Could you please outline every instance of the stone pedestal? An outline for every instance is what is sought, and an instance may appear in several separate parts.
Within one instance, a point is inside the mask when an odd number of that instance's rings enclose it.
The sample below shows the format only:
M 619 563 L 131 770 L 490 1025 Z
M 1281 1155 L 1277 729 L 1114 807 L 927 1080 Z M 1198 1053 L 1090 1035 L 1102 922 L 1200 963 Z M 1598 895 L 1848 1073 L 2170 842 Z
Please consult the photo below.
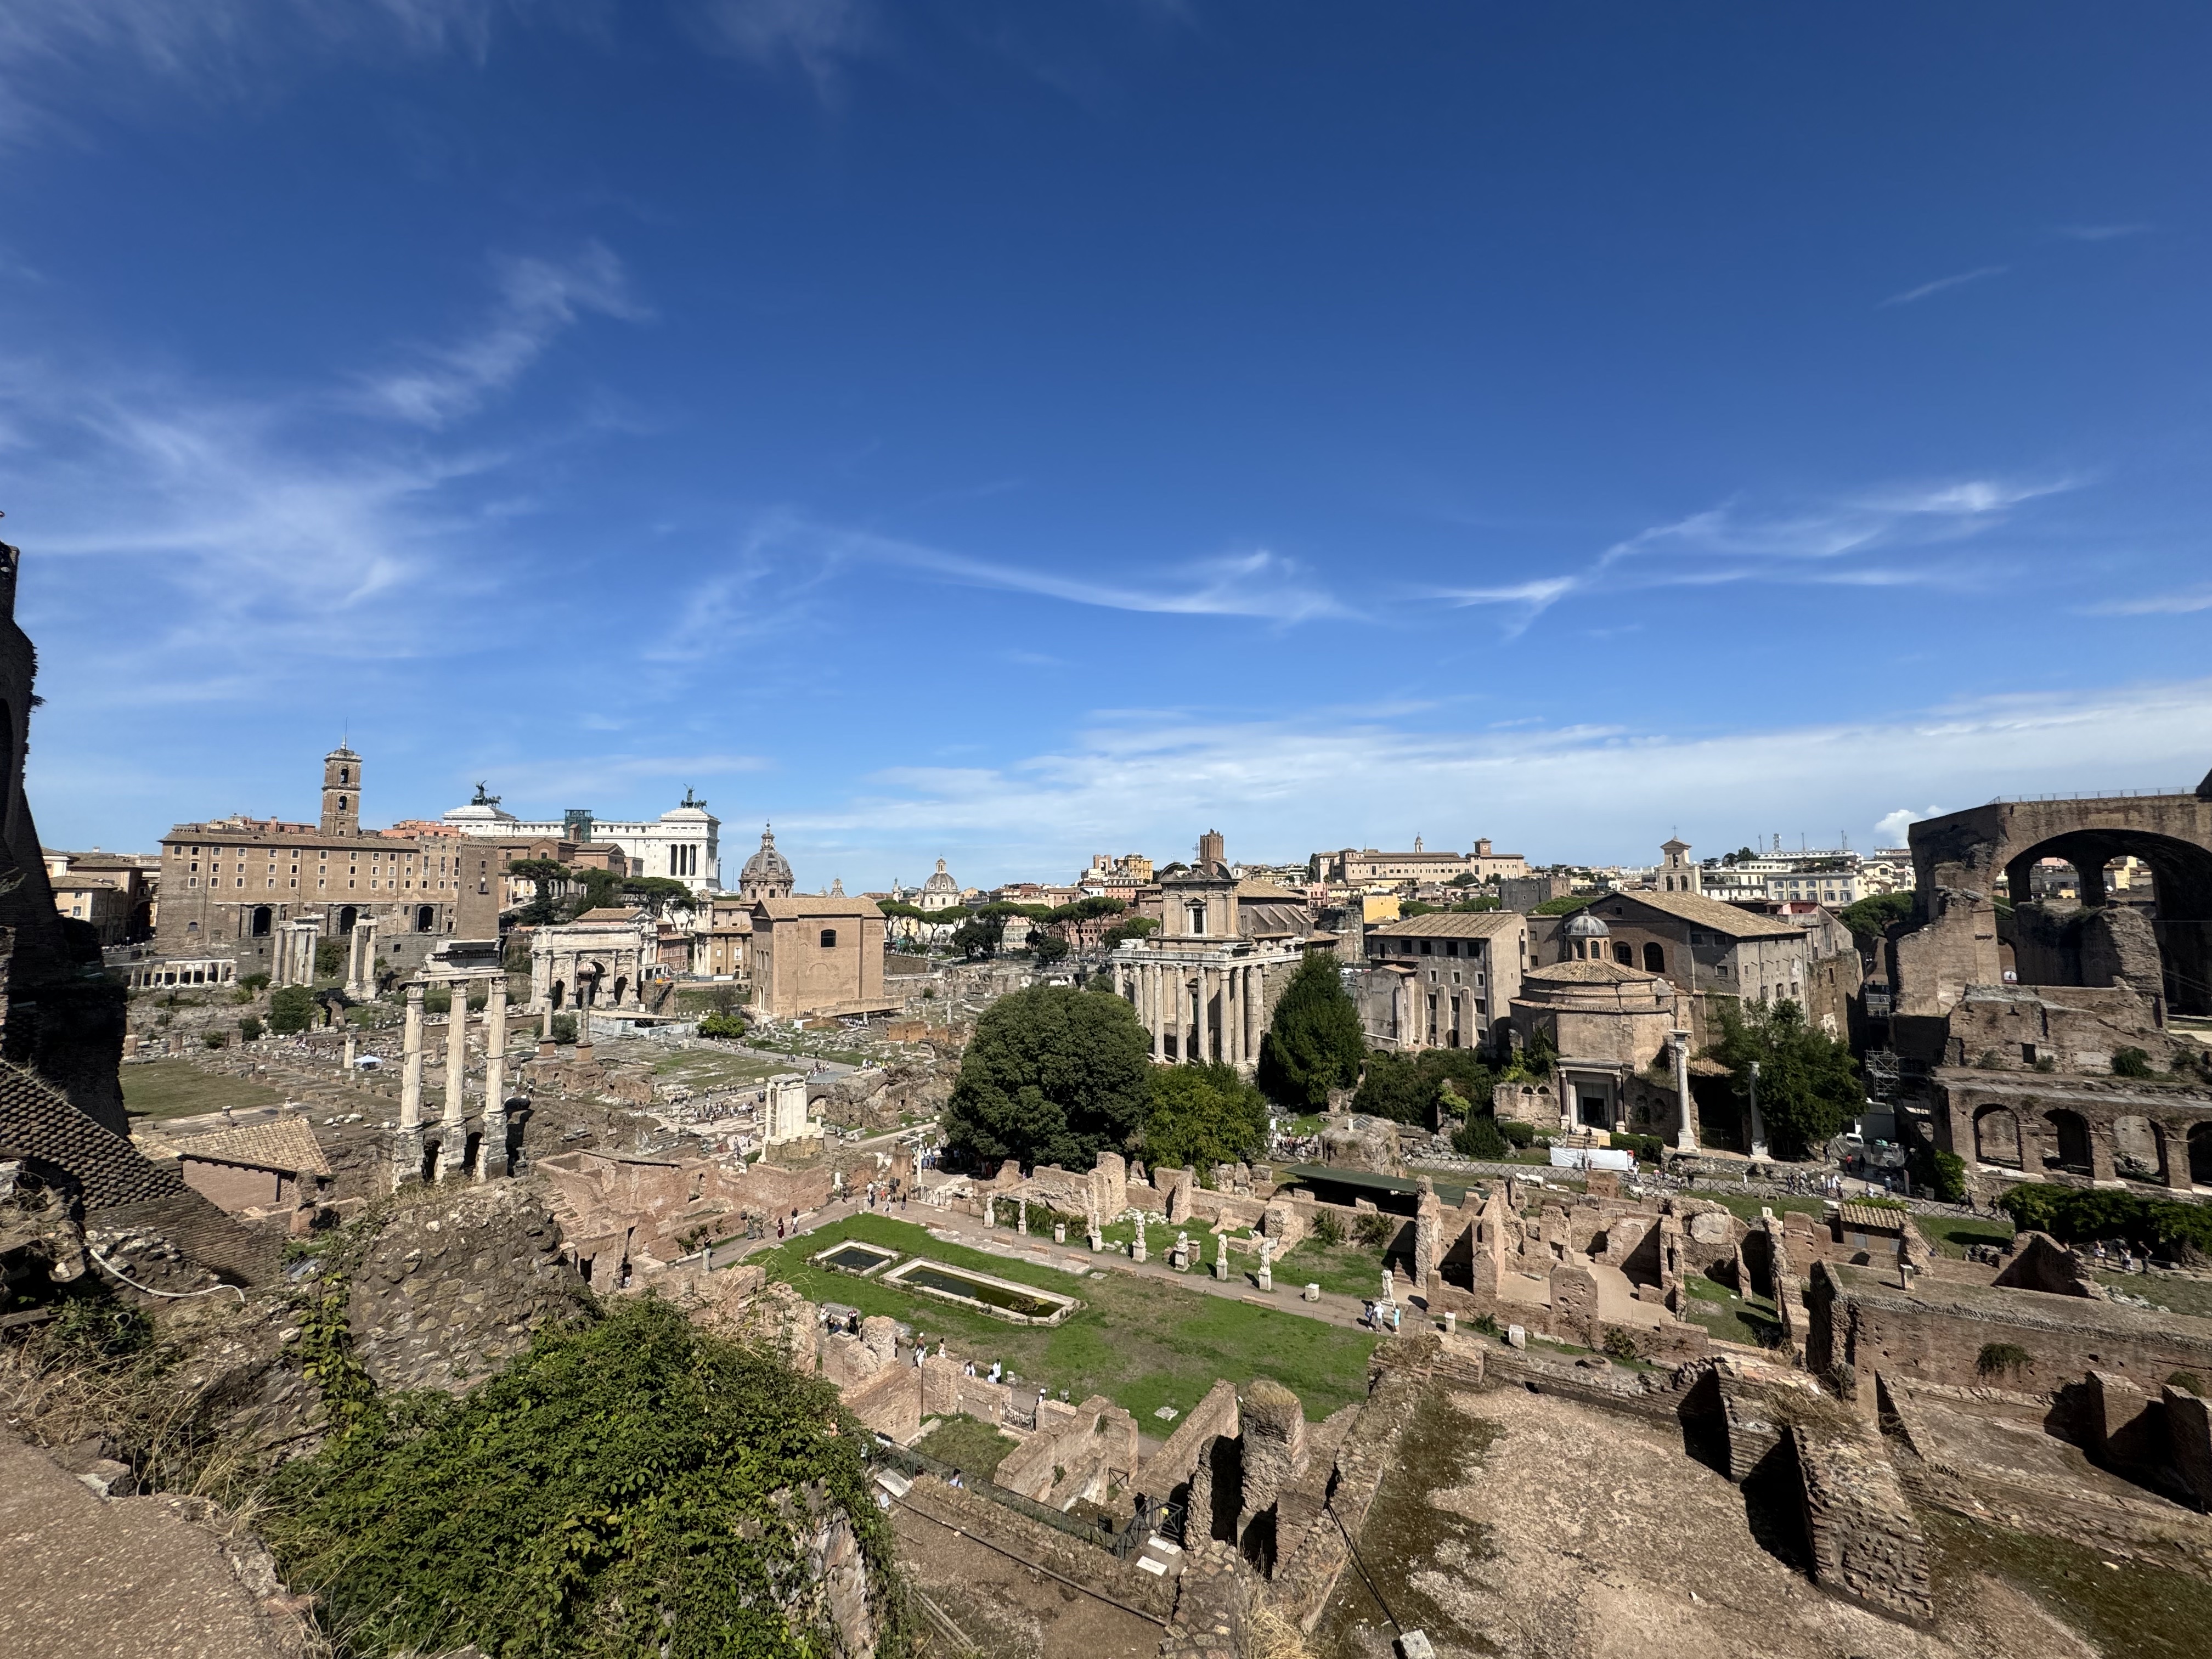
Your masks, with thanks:
M 1134 1232 L 1130 1249 L 1131 1261 L 1137 1263 L 1144 1263 L 1147 1259 L 1145 1224 L 1139 1220 Z
M 1066 1242 L 1065 1223 L 1055 1223 L 1054 1229 L 1054 1242 L 1057 1244 L 1063 1244 Z

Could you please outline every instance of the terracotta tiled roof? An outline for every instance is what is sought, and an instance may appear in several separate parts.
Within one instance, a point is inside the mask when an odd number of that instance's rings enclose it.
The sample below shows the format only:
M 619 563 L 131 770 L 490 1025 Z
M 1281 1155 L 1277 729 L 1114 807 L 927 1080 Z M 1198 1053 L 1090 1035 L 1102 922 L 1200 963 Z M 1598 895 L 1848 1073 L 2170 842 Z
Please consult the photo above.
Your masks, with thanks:
M 1595 915 L 1611 915 L 1617 902 L 1640 905 L 1668 914 L 1689 924 L 1736 939 L 1791 936 L 1805 933 L 1805 928 L 1697 894 L 1656 891 L 1602 896 L 1588 908 Z
M 1656 981 L 1661 976 L 1613 962 L 1591 959 L 1575 959 L 1549 966 L 1528 969 L 1523 975 L 1524 980 L 1581 983 L 1620 983 Z
M 1416 937 L 1489 938 L 1525 924 L 1528 919 L 1519 913 L 1502 909 L 1478 913 L 1437 912 L 1414 917 L 1368 923 L 1366 931 L 1373 935 Z
M 332 1173 L 307 1123 L 298 1117 L 283 1117 L 269 1122 L 239 1127 L 171 1143 L 178 1157 L 252 1166 L 267 1170 L 327 1176 Z
M 1845 1202 L 1839 1206 L 1840 1218 L 1846 1226 L 1864 1230 L 1899 1231 L 1905 1221 L 1905 1212 L 1869 1204 Z

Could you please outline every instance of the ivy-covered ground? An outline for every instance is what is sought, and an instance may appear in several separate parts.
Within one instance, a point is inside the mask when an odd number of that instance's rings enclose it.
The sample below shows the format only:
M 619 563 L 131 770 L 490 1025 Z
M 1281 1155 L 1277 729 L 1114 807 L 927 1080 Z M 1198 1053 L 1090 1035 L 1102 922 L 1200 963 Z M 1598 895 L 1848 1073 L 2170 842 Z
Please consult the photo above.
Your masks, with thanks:
M 1367 1366 L 1376 1340 L 1370 1334 L 1106 1268 L 1095 1277 L 941 1243 L 921 1226 L 871 1214 L 836 1222 L 753 1261 L 811 1300 L 837 1302 L 900 1319 L 986 1364 L 995 1358 L 1017 1375 L 1078 1400 L 1102 1394 L 1133 1413 L 1146 1432 L 1168 1431 L 1153 1413 L 1164 1405 L 1188 1413 L 1220 1378 L 1243 1386 L 1259 1376 L 1272 1377 L 1299 1395 L 1311 1419 L 1364 1398 Z M 816 1267 L 808 1260 L 848 1237 L 1079 1297 L 1085 1305 L 1057 1328 L 1023 1327 L 880 1282 Z
M 431 1391 L 387 1396 L 349 1388 L 331 1403 L 340 1431 L 318 1455 L 285 1466 L 262 1495 L 261 1525 L 291 1589 L 316 1595 L 318 1618 L 341 1652 L 365 1656 L 447 1651 L 467 1643 L 504 1659 L 585 1654 L 601 1659 L 729 1659 L 826 1654 L 835 1644 L 808 1550 L 824 1510 L 842 1510 L 857 1534 L 873 1576 L 879 1613 L 897 1620 L 890 1529 L 867 1493 L 862 1434 L 826 1382 L 795 1374 L 771 1356 L 702 1334 L 663 1302 L 641 1297 L 568 1328 L 547 1328 L 504 1371 L 461 1399 Z M 337 1333 L 314 1380 L 350 1373 Z

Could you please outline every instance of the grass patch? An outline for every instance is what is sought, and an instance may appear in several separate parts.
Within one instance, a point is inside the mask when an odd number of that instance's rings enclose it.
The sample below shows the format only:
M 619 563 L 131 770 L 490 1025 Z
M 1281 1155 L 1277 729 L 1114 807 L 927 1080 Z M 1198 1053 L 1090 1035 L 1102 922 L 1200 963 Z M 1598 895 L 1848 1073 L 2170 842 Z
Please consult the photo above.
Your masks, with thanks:
M 1376 1340 L 1373 1335 L 1110 1269 L 1102 1279 L 937 1241 L 919 1225 L 860 1214 L 846 1218 L 754 1260 L 810 1299 L 835 1301 L 901 1319 L 985 1364 L 995 1358 L 1026 1380 L 1066 1391 L 1073 1401 L 1101 1394 L 1131 1411 L 1149 1431 L 1154 1410 L 1164 1404 L 1188 1413 L 1219 1378 L 1243 1386 L 1259 1376 L 1273 1378 L 1299 1395 L 1311 1419 L 1364 1398 L 1367 1362 Z M 848 1237 L 1079 1297 L 1085 1305 L 1056 1329 L 1027 1328 L 883 1283 L 814 1268 L 806 1259 Z
M 1826 1202 L 1820 1198 L 1802 1196 L 1766 1196 L 1756 1194 L 1735 1194 L 1717 1192 L 1699 1188 L 1685 1195 L 1719 1202 L 1740 1218 L 1756 1223 L 1760 1218 L 1762 1209 L 1771 1209 L 1778 1216 L 1792 1212 L 1819 1215 L 1825 1213 Z
M 2014 1234 L 2010 1222 L 2001 1218 L 1984 1220 L 1917 1216 L 1913 1218 L 1917 1228 L 1942 1255 L 1964 1260 L 1970 1246 L 1983 1244 L 2008 1245 Z
M 1381 1296 L 1384 1258 L 1378 1250 L 1351 1243 L 1334 1247 L 1310 1235 L 1273 1264 L 1277 1284 L 1301 1286 L 1317 1282 L 1324 1292 L 1372 1298 Z M 1407 1257 L 1390 1259 L 1403 1295 L 1411 1263 Z
M 2212 1317 L 2212 1283 L 2155 1274 L 2092 1273 L 2094 1279 L 2107 1288 L 2133 1297 L 2140 1297 L 2175 1314 L 2196 1317 Z
M 2099 1552 L 2038 1534 L 2014 1531 L 1941 1510 L 1927 1509 L 1918 1514 L 1931 1547 L 1933 1591 L 1938 1607 L 1964 1605 L 1976 1576 L 1992 1576 L 2033 1598 L 2106 1653 L 2130 1655 L 2139 1659 L 2203 1652 L 2204 1632 L 2212 1626 L 2212 1583 L 2171 1571 L 2125 1560 L 2110 1565 Z
M 120 1069 L 122 1089 L 129 1115 L 156 1120 L 216 1112 L 228 1104 L 234 1109 L 278 1104 L 286 1097 L 281 1092 L 251 1079 L 210 1074 L 179 1059 L 126 1065 Z
M 961 1414 L 940 1420 L 915 1446 L 915 1450 L 956 1468 L 970 1481 L 992 1479 L 1001 1461 L 1019 1444 L 1014 1438 L 971 1416 Z
M 1683 1316 L 1704 1328 L 1714 1338 L 1753 1346 L 1773 1346 L 1781 1338 L 1781 1325 L 1771 1300 L 1755 1296 L 1737 1297 L 1727 1287 L 1702 1274 L 1692 1274 L 1683 1280 L 1687 1300 Z

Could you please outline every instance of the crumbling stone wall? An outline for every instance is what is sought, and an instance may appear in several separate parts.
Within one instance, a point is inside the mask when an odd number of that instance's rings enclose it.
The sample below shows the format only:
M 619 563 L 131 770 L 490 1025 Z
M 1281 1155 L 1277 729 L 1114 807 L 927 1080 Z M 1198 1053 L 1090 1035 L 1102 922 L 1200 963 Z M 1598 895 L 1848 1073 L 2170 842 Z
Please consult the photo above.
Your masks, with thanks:
M 382 1227 L 353 1276 L 347 1310 L 354 1352 L 380 1388 L 433 1387 L 459 1392 L 526 1346 L 538 1324 L 575 1316 L 586 1305 L 583 1283 L 562 1258 L 562 1235 L 543 1192 L 529 1182 L 501 1182 L 454 1193 L 427 1188 L 424 1201 L 396 1212 Z
M 1927 1545 L 1887 1458 L 1859 1425 L 1793 1423 L 1788 1431 L 1799 1468 L 1815 1582 L 1877 1609 L 1923 1624 L 1934 1619 Z

